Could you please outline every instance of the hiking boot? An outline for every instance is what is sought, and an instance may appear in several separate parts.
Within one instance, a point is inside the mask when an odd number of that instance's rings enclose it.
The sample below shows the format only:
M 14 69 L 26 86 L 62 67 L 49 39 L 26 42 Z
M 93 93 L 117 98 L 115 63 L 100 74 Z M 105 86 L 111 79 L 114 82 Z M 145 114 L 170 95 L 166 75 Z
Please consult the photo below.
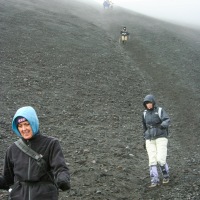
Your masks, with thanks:
M 163 178 L 163 184 L 165 184 L 169 183 L 169 177 L 165 178 Z
M 150 188 L 152 188 L 158 186 L 160 184 L 157 182 L 152 182 L 149 187 Z

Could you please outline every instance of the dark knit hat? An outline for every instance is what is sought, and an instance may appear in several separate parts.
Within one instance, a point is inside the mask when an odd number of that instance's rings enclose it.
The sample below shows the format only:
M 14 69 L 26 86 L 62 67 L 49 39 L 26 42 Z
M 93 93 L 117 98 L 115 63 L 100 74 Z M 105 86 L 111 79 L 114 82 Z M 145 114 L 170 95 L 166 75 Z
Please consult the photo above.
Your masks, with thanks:
M 27 121 L 27 119 L 23 117 L 19 116 L 21 117 L 17 117 L 15 121 L 16 122 L 16 126 L 17 125 L 25 121 Z

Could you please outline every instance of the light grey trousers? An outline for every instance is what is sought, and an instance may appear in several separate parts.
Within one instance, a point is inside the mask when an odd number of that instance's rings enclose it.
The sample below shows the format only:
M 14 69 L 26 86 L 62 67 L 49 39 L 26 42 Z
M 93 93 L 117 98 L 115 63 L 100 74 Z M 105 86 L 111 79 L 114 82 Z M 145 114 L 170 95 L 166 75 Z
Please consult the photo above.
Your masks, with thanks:
M 159 138 L 154 140 L 146 140 L 146 149 L 148 154 L 149 162 L 149 166 L 151 166 L 159 164 L 160 166 L 164 166 L 166 163 L 167 153 L 167 149 L 168 139 L 164 137 L 163 138 Z

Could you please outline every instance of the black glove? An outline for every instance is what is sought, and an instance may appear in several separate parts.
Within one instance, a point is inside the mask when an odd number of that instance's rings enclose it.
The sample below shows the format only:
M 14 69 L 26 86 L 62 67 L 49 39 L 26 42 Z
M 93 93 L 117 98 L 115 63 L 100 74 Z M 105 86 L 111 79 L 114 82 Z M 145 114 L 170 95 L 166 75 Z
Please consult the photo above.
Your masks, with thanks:
M 58 188 L 59 188 L 63 191 L 70 189 L 70 178 L 69 174 L 64 171 L 62 172 L 60 172 L 57 176 L 56 181 Z
M 58 184 L 57 182 L 58 187 L 63 191 L 69 190 L 70 188 L 70 182 L 59 182 Z
M 161 130 L 165 129 L 165 127 L 161 126 L 160 127 Z

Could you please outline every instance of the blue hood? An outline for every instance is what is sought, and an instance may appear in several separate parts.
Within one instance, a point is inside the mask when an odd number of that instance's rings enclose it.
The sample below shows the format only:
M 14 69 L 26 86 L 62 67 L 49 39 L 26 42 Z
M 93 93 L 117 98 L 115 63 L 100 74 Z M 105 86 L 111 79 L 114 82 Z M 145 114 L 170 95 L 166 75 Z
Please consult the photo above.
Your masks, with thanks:
M 22 137 L 19 131 L 18 130 L 16 123 L 16 118 L 19 117 L 23 117 L 27 119 L 31 126 L 33 133 L 33 135 L 36 135 L 38 133 L 39 129 L 39 121 L 35 110 L 30 106 L 25 106 L 27 107 L 23 107 L 19 109 L 18 109 L 13 118 L 12 123 L 12 129 L 17 136 Z

